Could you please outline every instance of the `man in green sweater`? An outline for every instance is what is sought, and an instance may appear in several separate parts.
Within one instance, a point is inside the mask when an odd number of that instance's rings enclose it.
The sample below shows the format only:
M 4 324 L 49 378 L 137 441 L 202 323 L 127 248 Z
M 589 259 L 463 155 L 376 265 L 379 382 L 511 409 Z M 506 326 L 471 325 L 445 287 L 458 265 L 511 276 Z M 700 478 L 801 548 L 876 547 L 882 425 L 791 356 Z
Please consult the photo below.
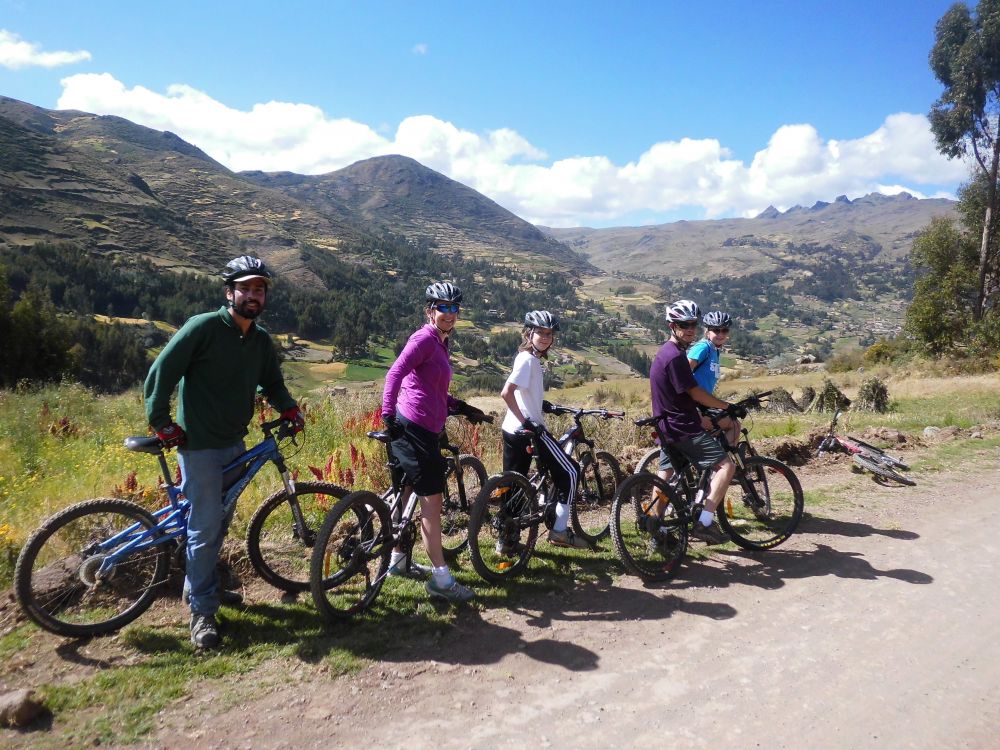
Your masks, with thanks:
M 261 259 L 245 255 L 231 260 L 222 273 L 227 304 L 217 311 L 194 316 L 171 338 L 151 367 L 145 383 L 145 402 L 148 421 L 166 448 L 177 447 L 182 476 L 182 490 L 192 505 L 187 533 L 185 594 L 191 609 L 191 639 L 196 648 L 215 648 L 221 643 L 215 616 L 221 603 L 239 604 L 242 596 L 220 588 L 216 567 L 231 516 L 223 514 L 223 468 L 245 451 L 244 438 L 253 415 L 258 386 L 271 405 L 301 430 L 304 425 L 303 415 L 285 387 L 278 357 L 268 333 L 254 321 L 264 310 L 272 275 Z M 176 387 L 179 387 L 177 421 L 171 418 L 170 399 Z

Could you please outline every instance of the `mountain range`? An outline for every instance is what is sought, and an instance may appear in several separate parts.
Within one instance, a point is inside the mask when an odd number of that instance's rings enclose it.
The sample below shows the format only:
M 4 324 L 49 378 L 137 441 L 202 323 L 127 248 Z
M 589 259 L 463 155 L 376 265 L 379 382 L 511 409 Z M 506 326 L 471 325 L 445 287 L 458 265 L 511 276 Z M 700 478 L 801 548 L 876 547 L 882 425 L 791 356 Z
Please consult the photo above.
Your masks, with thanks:
M 51 110 L 0 96 L 0 243 L 18 246 L 41 241 L 70 241 L 90 250 L 142 255 L 167 268 L 213 272 L 239 251 L 260 254 L 283 275 L 308 286 L 322 287 L 322 282 L 309 266 L 310 252 L 330 252 L 347 261 L 365 264 L 367 241 L 388 234 L 434 243 L 441 251 L 530 266 L 541 260 L 575 275 L 617 272 L 679 278 L 742 274 L 776 267 L 805 248 L 828 246 L 869 259 L 897 260 L 908 252 L 914 237 L 934 216 L 954 214 L 953 201 L 916 199 L 904 193 L 890 197 L 877 194 L 779 211 L 769 208 L 754 218 L 690 221 L 642 227 L 552 229 L 531 225 L 478 192 L 404 156 L 370 158 L 329 174 L 310 176 L 291 173 L 234 172 L 174 134 L 143 127 L 122 118 L 69 110 Z

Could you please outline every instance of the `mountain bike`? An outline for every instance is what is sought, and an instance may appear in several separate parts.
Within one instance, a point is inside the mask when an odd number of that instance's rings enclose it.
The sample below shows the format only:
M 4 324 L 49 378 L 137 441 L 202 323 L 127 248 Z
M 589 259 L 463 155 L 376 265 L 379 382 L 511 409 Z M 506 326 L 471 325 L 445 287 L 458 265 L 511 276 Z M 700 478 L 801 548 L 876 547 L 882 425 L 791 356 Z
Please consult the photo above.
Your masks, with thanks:
M 577 496 L 574 500 L 571 518 L 574 532 L 592 544 L 608 536 L 611 504 L 617 487 L 624 477 L 617 458 L 606 451 L 596 449 L 595 442 L 586 436 L 581 419 L 586 416 L 593 416 L 604 420 L 624 418 L 626 412 L 603 409 L 584 409 L 551 404 L 548 408 L 548 412 L 556 415 L 573 414 L 574 423 L 556 441 L 566 454 L 576 458 L 581 468 Z
M 658 445 L 643 455 L 637 463 L 634 473 L 656 473 L 659 469 L 661 450 Z M 744 458 L 759 455 L 751 443 L 749 436 L 750 429 L 744 425 L 741 429 L 741 437 L 737 444 L 737 449 Z M 773 392 L 765 391 L 754 396 L 762 402 Z
M 126 437 L 125 449 L 157 456 L 169 504 L 152 513 L 132 501 L 104 497 L 77 503 L 50 517 L 28 538 L 15 567 L 15 595 L 26 616 L 44 629 L 62 636 L 85 637 L 111 633 L 139 617 L 152 603 L 167 579 L 171 561 L 182 566 L 190 504 L 174 481 L 160 440 L 156 437 Z M 308 589 L 309 558 L 316 530 L 332 500 L 347 494 L 343 488 L 326 482 L 293 482 L 278 443 L 295 435 L 291 423 L 280 419 L 260 424 L 264 439 L 224 468 L 223 508 L 228 518 L 247 485 L 267 463 L 273 463 L 281 476 L 283 488 L 266 499 L 254 514 L 247 533 L 248 556 L 255 570 L 268 582 L 291 593 Z
M 827 433 L 820 442 L 817 451 L 817 457 L 832 451 L 841 451 L 851 455 L 854 463 L 862 469 L 872 472 L 878 480 L 891 480 L 907 486 L 915 486 L 916 482 L 900 472 L 909 470 L 909 466 L 897 458 L 889 455 L 880 449 L 855 437 L 836 435 L 835 430 L 842 411 L 836 410 Z
M 385 431 L 371 431 L 366 436 L 385 445 L 391 486 L 379 496 L 368 490 L 355 491 L 344 496 L 327 514 L 319 531 L 310 561 L 310 590 L 317 609 L 326 620 L 335 621 L 351 618 L 367 609 L 377 597 L 387 575 L 392 551 L 398 547 L 404 552 L 403 570 L 410 568 L 413 547 L 418 537 L 417 495 L 409 490 L 408 482 L 392 451 L 390 435 Z M 455 559 L 468 544 L 468 521 L 472 502 L 486 480 L 486 471 L 481 461 L 472 455 L 459 453 L 459 448 L 451 444 L 445 431 L 440 435 L 441 449 L 451 454 L 446 457 L 446 488 L 443 499 L 441 520 L 442 548 L 446 559 Z M 493 422 L 493 417 L 469 419 L 472 423 Z
M 624 480 L 615 497 L 611 517 L 611 533 L 616 552 L 627 570 L 647 580 L 667 580 L 675 575 L 686 553 L 690 528 L 697 521 L 709 492 L 712 470 L 700 470 L 674 449 L 663 433 L 661 423 L 663 415 L 635 421 L 638 427 L 653 426 L 676 469 L 669 481 L 649 472 L 636 473 Z M 772 549 L 787 540 L 799 525 L 804 508 L 804 499 L 800 483 L 788 466 L 776 460 L 757 455 L 743 457 L 739 449 L 729 443 L 723 430 L 717 438 L 736 465 L 734 478 L 716 512 L 718 523 L 736 545 L 751 550 Z M 751 396 L 710 417 L 717 428 L 720 418 L 760 405 L 760 396 Z

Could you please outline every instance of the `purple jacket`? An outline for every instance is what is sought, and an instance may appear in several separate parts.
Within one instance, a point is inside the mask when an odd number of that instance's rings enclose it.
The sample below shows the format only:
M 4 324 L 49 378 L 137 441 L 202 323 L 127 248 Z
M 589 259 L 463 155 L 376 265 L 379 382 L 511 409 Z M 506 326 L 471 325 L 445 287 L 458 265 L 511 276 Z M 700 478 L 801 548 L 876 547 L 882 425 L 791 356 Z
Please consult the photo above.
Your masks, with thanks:
M 443 431 L 449 411 L 458 401 L 447 394 L 452 374 L 447 343 L 441 341 L 436 328 L 430 324 L 426 324 L 411 335 L 402 351 L 386 375 L 382 406 L 382 416 L 390 416 L 399 413 L 409 420 L 430 431 L 437 433 Z

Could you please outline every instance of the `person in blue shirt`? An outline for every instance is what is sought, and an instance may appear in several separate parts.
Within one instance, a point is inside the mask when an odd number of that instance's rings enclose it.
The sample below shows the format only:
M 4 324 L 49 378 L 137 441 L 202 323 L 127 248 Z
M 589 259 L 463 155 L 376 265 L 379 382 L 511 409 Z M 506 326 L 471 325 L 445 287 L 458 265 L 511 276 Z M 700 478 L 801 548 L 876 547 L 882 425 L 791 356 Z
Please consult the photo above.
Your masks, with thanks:
M 705 314 L 701 320 L 706 332 L 704 338 L 692 345 L 686 354 L 697 384 L 714 396 L 715 387 L 721 375 L 720 351 L 727 343 L 732 322 L 731 316 L 721 311 L 712 311 Z M 719 420 L 719 426 L 725 430 L 727 438 L 734 446 L 738 440 L 741 424 L 735 419 L 725 417 Z M 707 430 L 713 429 L 712 423 L 707 415 L 711 410 L 698 406 L 702 412 L 702 425 Z

